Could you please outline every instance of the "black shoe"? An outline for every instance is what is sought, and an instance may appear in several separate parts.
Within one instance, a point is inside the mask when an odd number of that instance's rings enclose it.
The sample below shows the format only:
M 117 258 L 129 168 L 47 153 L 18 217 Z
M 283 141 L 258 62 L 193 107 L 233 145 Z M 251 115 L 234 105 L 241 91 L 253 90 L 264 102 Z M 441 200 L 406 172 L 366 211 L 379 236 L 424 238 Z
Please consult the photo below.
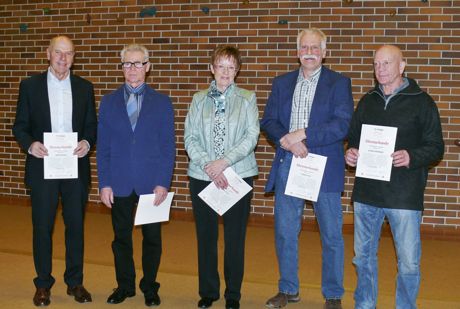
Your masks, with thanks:
M 92 298 L 90 293 L 85 289 L 83 285 L 78 285 L 76 286 L 67 288 L 67 294 L 71 296 L 74 296 L 75 301 L 79 302 L 80 303 L 92 302 Z
M 117 304 L 123 302 L 127 297 L 131 297 L 135 296 L 135 292 L 134 291 L 130 292 L 120 288 L 116 288 L 112 294 L 108 297 L 107 302 L 107 303 L 112 304 Z
M 326 301 L 323 308 L 326 309 L 342 309 L 341 300 L 342 299 L 326 299 Z
M 159 296 L 158 293 L 154 293 L 153 295 L 149 296 L 145 296 L 145 305 L 149 307 L 152 306 L 156 306 L 160 305 L 161 301 Z
M 226 303 L 225 308 L 228 309 L 239 309 L 240 307 L 239 301 L 231 299 L 227 299 L 229 300 L 226 300 Z
M 35 306 L 48 306 L 50 303 L 50 289 L 48 288 L 36 288 L 36 291 L 33 298 L 33 302 Z
M 203 297 L 203 299 L 202 297 L 198 303 L 198 307 L 201 308 L 208 308 L 212 306 L 212 303 L 216 300 L 211 298 L 205 297 Z

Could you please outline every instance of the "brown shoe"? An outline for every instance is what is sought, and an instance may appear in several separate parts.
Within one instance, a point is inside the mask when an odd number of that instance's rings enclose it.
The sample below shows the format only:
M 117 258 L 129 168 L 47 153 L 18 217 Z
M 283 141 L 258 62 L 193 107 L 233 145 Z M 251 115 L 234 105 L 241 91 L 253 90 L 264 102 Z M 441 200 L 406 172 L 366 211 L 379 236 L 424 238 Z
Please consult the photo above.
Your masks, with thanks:
M 289 303 L 295 303 L 300 301 L 299 292 L 294 295 L 279 292 L 278 294 L 268 300 L 265 304 L 267 308 L 280 308 L 284 307 Z
M 324 309 L 342 309 L 341 300 L 342 299 L 327 299 L 324 306 Z
M 74 296 L 75 301 L 79 302 L 80 303 L 92 302 L 91 294 L 82 286 L 84 285 L 78 285 L 76 286 L 67 288 L 67 294 L 73 296 Z
M 37 288 L 35 294 L 33 298 L 33 302 L 35 306 L 48 306 L 50 303 L 50 289 L 48 288 Z

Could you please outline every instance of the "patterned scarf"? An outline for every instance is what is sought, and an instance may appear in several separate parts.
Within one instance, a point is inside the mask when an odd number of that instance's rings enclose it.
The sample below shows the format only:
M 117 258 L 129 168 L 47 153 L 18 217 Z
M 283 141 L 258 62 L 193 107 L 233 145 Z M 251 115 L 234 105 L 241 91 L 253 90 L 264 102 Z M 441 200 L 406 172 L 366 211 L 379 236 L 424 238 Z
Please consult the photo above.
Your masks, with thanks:
M 233 88 L 235 84 L 230 84 L 224 92 L 218 91 L 216 83 L 214 79 L 211 84 L 210 90 L 208 92 L 207 96 L 213 99 L 215 107 L 215 113 L 213 133 L 214 145 L 214 149 L 217 160 L 224 156 L 224 148 L 225 126 L 226 119 L 225 112 L 226 98 L 226 94 L 228 94 L 229 90 Z

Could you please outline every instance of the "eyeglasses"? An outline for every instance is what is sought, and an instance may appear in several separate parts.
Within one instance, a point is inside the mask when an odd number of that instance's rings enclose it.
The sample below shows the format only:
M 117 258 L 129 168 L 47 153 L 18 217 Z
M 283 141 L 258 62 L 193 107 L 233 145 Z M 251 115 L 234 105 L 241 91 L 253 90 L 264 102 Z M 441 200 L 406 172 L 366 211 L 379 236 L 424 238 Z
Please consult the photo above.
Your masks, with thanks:
M 392 61 L 383 61 L 381 62 L 374 62 L 373 65 L 374 69 L 376 69 L 380 67 L 384 69 L 385 69 L 392 63 L 394 62 Z
M 227 72 L 233 73 L 237 71 L 237 68 L 234 66 L 226 66 L 218 64 L 217 64 L 213 66 L 215 67 L 214 68 L 219 71 L 222 72 L 226 71 L 227 70 L 229 71 Z
M 131 68 L 133 66 L 136 68 L 142 68 L 146 63 L 147 65 L 148 61 L 146 62 L 142 62 L 136 61 L 138 62 L 123 62 L 121 63 L 123 68 Z

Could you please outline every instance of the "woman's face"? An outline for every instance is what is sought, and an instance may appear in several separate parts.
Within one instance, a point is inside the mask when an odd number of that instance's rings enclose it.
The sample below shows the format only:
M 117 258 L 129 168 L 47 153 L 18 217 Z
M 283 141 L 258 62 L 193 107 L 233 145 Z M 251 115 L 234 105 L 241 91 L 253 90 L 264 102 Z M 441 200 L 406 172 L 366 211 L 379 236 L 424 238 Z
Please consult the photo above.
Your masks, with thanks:
M 227 87 L 233 83 L 236 75 L 239 69 L 237 63 L 234 58 L 225 58 L 221 57 L 216 59 L 215 63 L 210 66 L 213 75 L 218 89 L 223 92 Z

